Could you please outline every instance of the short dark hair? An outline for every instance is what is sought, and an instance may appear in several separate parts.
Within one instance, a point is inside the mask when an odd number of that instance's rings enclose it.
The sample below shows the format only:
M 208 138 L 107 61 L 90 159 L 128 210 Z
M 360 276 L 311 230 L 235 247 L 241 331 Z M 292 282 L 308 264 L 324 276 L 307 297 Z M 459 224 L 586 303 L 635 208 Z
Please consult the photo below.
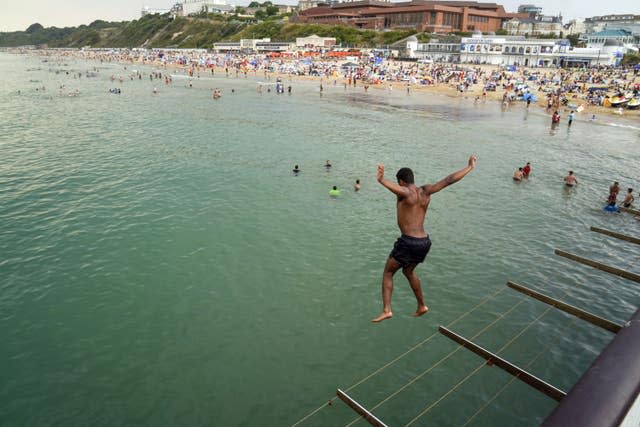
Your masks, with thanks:
M 410 168 L 406 167 L 402 167 L 396 174 L 396 176 L 397 180 L 401 180 L 409 184 L 413 184 L 414 182 L 414 177 L 413 172 Z

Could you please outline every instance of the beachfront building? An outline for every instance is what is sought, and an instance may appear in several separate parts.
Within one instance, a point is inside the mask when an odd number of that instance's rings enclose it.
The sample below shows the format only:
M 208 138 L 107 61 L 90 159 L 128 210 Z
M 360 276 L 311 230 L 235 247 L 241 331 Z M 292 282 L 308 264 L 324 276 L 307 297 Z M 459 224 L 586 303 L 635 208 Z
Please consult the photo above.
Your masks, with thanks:
M 567 40 L 559 39 L 533 39 L 522 36 L 499 36 L 475 34 L 471 37 L 462 38 L 460 46 L 460 61 L 466 63 L 501 65 L 510 65 L 536 67 L 560 67 L 610 65 L 618 65 L 622 56 L 620 52 L 624 49 L 619 46 L 613 46 L 613 41 L 609 45 L 596 48 L 572 48 Z
M 632 45 L 635 39 L 634 35 L 629 31 L 621 29 L 613 30 L 609 29 L 586 35 L 587 47 L 603 47 L 607 42 L 611 41 L 624 45 Z
M 321 37 L 314 34 L 310 36 L 296 38 L 295 46 L 298 48 L 314 49 L 321 48 L 330 48 L 336 45 L 336 38 L 332 37 Z
M 510 35 L 521 35 L 529 37 L 531 36 L 550 35 L 560 37 L 563 30 L 561 15 L 557 17 L 551 16 L 536 15 L 536 16 L 524 18 L 515 18 L 504 23 L 503 28 Z
M 596 16 L 585 19 L 585 31 L 587 34 L 600 32 L 606 30 L 625 30 L 636 36 L 640 36 L 640 15 L 634 14 L 618 14 L 614 15 Z
M 472 1 L 444 1 L 436 0 L 432 1 L 414 0 L 406 2 L 396 3 L 374 0 L 363 0 L 319 6 L 301 10 L 292 22 L 327 24 L 351 26 L 359 28 L 376 30 L 411 29 L 436 33 L 449 33 L 459 31 L 470 31 L 479 30 L 485 32 L 496 31 L 502 27 L 502 23 L 515 17 L 526 18 L 527 14 L 507 13 L 502 6 L 495 3 L 483 3 Z
M 437 62 L 451 62 L 453 63 L 460 62 L 460 48 L 461 44 L 452 40 L 446 40 L 432 39 L 426 43 L 422 43 L 414 36 L 410 36 L 406 41 L 406 48 L 402 50 L 403 56 L 420 60 L 425 60 Z M 393 47 L 396 47 L 394 43 Z
M 295 43 L 283 42 L 260 41 L 256 43 L 255 49 L 256 53 L 261 53 L 286 52 L 291 52 L 295 50 Z
M 213 50 L 218 53 L 253 53 L 257 51 L 257 43 L 267 43 L 271 42 L 271 38 L 263 38 L 261 39 L 242 39 L 238 42 L 222 42 L 214 43 Z

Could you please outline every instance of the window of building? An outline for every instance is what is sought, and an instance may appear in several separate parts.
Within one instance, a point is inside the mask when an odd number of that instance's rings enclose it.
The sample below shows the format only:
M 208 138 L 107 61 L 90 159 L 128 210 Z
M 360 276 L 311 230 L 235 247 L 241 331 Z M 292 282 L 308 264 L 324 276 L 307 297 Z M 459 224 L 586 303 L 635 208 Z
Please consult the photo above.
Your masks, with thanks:
M 443 23 L 445 26 L 449 26 L 453 28 L 454 29 L 460 29 L 460 25 L 461 17 L 459 13 L 456 13 L 447 12 L 443 13 Z
M 487 17 L 481 16 L 469 15 L 469 22 L 472 22 L 485 23 L 489 22 L 489 18 Z
M 402 13 L 390 14 L 385 20 L 385 27 L 400 27 L 415 26 L 422 23 L 424 18 L 424 13 L 420 12 L 416 13 Z

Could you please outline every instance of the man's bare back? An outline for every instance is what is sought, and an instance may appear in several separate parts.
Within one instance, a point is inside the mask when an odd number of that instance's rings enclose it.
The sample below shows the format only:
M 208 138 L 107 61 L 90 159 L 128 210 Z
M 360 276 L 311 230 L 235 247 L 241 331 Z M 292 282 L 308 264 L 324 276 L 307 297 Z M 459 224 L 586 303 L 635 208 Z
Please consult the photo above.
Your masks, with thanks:
M 415 237 L 426 237 L 426 233 L 424 229 L 424 222 L 427 210 L 431 199 L 430 194 L 426 193 L 423 187 L 418 187 L 412 184 L 407 187 L 409 193 L 404 196 L 397 195 L 397 217 L 398 225 L 402 234 Z

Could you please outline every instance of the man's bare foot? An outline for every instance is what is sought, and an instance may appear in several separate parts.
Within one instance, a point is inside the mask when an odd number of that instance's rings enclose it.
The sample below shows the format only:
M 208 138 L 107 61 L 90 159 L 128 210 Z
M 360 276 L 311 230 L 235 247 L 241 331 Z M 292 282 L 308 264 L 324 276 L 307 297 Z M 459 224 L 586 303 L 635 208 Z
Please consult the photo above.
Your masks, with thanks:
M 390 312 L 384 312 L 377 317 L 371 320 L 371 322 L 376 323 L 378 323 L 384 320 L 386 320 L 392 318 L 393 314 L 389 311 Z
M 414 316 L 417 317 L 421 316 L 428 312 L 428 310 L 429 310 L 427 306 L 422 306 L 415 312 Z

